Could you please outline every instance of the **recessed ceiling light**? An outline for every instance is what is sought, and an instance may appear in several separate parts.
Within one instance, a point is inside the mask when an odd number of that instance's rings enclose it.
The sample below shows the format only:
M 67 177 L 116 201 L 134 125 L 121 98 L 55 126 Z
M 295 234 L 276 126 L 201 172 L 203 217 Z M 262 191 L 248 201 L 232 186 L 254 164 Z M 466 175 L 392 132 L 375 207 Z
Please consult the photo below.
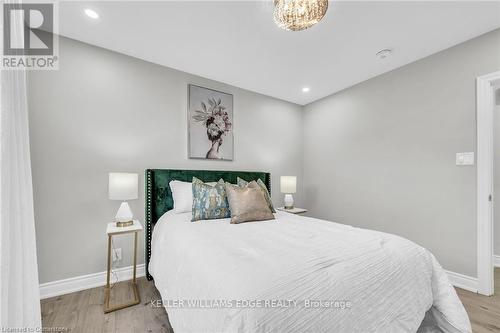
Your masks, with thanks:
M 392 54 L 392 50 L 390 49 L 382 49 L 376 53 L 376 57 L 379 59 L 384 59 L 388 57 Z
M 93 19 L 98 19 L 99 17 L 99 16 L 97 12 L 91 9 L 85 9 L 84 11 L 87 16 Z
M 303 91 L 305 93 L 310 91 L 310 88 L 308 87 L 303 87 L 302 89 L 302 93 Z

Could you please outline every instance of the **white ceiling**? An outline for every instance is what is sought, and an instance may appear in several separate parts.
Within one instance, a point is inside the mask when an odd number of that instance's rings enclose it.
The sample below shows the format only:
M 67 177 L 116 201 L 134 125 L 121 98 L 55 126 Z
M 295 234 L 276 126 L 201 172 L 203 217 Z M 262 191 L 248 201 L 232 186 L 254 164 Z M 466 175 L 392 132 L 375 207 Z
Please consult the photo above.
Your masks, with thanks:
M 351 1 L 331 2 L 329 10 L 322 22 L 307 30 L 299 32 L 283 31 L 275 25 L 272 18 L 272 1 L 205 1 L 161 2 L 100 1 L 94 2 L 59 2 L 59 30 L 62 35 L 190 73 L 303 105 L 368 79 L 500 27 L 500 2 L 455 1 L 437 2 L 355 2 Z M 392 56 L 384 60 L 377 59 L 374 54 L 382 48 L 394 49 Z M 92 20 L 83 14 L 84 8 L 93 8 L 101 17 L 97 20 Z M 301 92 L 303 86 L 311 87 L 308 93 Z

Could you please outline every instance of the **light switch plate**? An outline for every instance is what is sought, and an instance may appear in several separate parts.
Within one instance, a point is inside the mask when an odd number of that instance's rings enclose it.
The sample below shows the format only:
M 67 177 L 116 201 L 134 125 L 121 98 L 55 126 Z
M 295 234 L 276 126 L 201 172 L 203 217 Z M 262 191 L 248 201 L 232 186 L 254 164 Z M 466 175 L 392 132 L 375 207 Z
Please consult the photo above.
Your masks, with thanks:
M 460 153 L 456 153 L 456 165 L 459 166 L 474 165 L 474 152 L 464 152 Z

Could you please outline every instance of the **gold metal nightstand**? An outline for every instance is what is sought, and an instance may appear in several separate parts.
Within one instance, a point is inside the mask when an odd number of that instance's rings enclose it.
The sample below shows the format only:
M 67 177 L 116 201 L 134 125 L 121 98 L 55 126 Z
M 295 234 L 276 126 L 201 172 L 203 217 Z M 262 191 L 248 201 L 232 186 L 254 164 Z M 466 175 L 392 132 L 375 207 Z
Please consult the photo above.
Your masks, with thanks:
M 108 245 L 107 270 L 107 277 L 104 298 L 104 313 L 107 313 L 129 307 L 140 303 L 140 297 L 136 281 L 137 261 L 137 237 L 139 232 L 144 229 L 138 220 L 134 220 L 133 225 L 126 227 L 117 227 L 115 223 L 110 223 L 107 225 Z M 111 258 L 112 236 L 126 234 L 128 233 L 134 233 L 134 243 L 133 266 L 133 278 L 131 282 L 134 292 L 134 300 L 118 305 L 110 306 L 110 294 L 111 288 L 110 284 L 111 264 Z
M 295 207 L 291 209 L 287 209 L 283 207 L 279 207 L 275 209 L 294 214 L 299 214 L 306 213 L 307 211 L 306 209 L 300 208 Z

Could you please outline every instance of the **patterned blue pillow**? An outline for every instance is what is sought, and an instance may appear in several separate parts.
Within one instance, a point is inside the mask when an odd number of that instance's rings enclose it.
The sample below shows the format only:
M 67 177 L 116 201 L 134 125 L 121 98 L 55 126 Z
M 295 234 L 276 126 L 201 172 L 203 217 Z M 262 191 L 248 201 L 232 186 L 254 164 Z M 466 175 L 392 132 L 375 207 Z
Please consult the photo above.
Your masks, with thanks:
M 225 183 L 223 179 L 221 179 L 213 186 L 207 184 L 195 177 L 193 177 L 192 184 L 193 197 L 192 216 L 192 221 L 227 218 L 230 217 L 230 210 L 225 187 Z

